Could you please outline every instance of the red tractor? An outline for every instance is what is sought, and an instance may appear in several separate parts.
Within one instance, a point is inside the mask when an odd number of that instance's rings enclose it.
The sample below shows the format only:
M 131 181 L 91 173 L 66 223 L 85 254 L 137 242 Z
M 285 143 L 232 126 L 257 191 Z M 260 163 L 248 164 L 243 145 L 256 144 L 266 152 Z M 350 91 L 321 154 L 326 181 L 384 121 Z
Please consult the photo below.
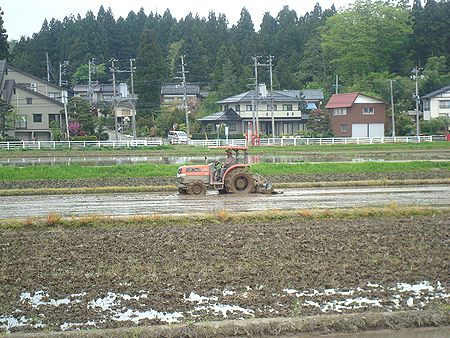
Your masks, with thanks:
M 187 165 L 179 167 L 176 179 L 176 184 L 180 194 L 197 195 L 205 194 L 208 189 L 212 189 L 217 190 L 221 193 L 273 193 L 273 189 L 271 183 L 264 179 L 260 174 L 249 174 L 248 153 L 247 155 L 248 148 L 244 146 L 220 146 L 210 148 L 220 148 L 224 149 L 228 152 L 234 152 L 234 161 L 230 161 L 226 167 L 221 167 L 220 163 L 216 161 L 203 165 Z

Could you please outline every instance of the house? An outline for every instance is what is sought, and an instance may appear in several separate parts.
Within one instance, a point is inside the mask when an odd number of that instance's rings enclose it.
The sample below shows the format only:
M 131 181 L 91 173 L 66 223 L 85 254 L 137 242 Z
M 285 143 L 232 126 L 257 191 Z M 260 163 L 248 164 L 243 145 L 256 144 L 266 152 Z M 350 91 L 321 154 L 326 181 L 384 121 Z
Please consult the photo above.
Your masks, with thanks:
M 323 93 L 321 89 L 289 90 L 274 90 L 273 95 L 265 90 L 265 85 L 260 85 L 257 96 L 255 95 L 256 91 L 249 91 L 226 98 L 216 102 L 221 105 L 222 111 L 225 112 L 232 108 L 237 115 L 241 118 L 241 128 L 243 132 L 254 129 L 251 127 L 258 125 L 257 129 L 260 135 L 265 134 L 267 135 L 272 134 L 272 106 L 271 102 L 273 101 L 273 120 L 275 128 L 275 135 L 294 135 L 303 130 L 308 118 L 308 111 L 320 108 L 323 98 Z
M 116 98 L 117 100 L 129 97 L 128 85 L 125 83 L 121 83 L 116 85 L 115 92 L 114 96 L 114 86 L 111 84 L 98 84 L 85 85 L 83 84 L 73 86 L 73 92 L 75 97 L 80 97 L 93 103 L 106 102 L 112 102 Z
M 450 85 L 437 90 L 430 93 L 426 95 L 421 98 L 423 107 L 424 120 L 428 120 L 442 116 L 450 117 Z
M 181 83 L 166 83 L 161 85 L 161 94 L 160 101 L 162 107 L 172 107 L 180 109 L 184 109 L 184 93 L 186 90 L 186 97 L 187 105 L 189 109 L 193 109 L 197 108 L 200 103 L 202 98 L 207 94 L 200 91 L 200 87 L 198 84 L 190 83 L 186 83 L 184 88 Z
M 385 132 L 385 115 L 386 105 L 384 101 L 361 93 L 355 92 L 356 93 L 337 94 L 333 94 L 325 107 L 330 113 L 330 119 L 333 135 L 341 137 L 383 137 Z
M 242 118 L 231 108 L 230 108 L 225 111 L 218 112 L 213 114 L 196 120 L 201 121 L 202 128 L 202 132 L 217 132 L 222 125 L 228 126 L 228 130 L 229 134 L 243 134 Z
M 59 125 L 64 116 L 64 106 L 62 102 L 67 96 L 67 90 L 18 69 L 10 65 L 4 60 L 0 60 L 0 97 L 15 108 L 16 115 L 15 122 L 12 130 L 7 131 L 9 136 L 22 140 L 52 140 L 51 124 L 54 122 Z

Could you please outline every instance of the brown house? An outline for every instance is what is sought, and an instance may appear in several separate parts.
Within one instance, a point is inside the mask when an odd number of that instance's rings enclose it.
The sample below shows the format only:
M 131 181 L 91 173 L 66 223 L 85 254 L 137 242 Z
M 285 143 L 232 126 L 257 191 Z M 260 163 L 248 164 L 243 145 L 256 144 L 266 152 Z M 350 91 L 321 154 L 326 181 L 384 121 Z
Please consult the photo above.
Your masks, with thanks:
M 383 100 L 359 93 L 347 93 L 345 94 L 333 94 L 325 108 L 329 110 L 332 129 L 334 135 L 341 137 L 383 137 L 385 132 L 385 115 L 386 105 Z

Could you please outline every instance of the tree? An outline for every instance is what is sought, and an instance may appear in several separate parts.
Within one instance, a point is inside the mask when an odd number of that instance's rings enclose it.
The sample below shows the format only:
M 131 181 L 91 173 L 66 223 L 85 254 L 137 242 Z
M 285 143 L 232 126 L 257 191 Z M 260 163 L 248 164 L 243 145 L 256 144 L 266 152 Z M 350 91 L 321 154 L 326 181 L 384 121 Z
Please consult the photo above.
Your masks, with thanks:
M 328 112 L 321 110 L 312 110 L 310 113 L 304 134 L 309 137 L 332 137 L 333 135 L 332 131 L 331 126 L 330 116 Z
M 83 132 L 87 135 L 94 135 L 98 126 L 98 120 L 95 114 L 95 110 L 91 109 L 91 107 L 88 102 L 78 97 L 74 97 L 69 100 L 67 107 L 69 116 L 71 122 L 75 122 L 79 124 L 79 133 Z
M 7 131 L 11 129 L 12 128 L 11 123 L 12 121 L 13 123 L 14 112 L 13 107 L 4 100 L 0 98 L 0 138 L 4 139 L 7 135 Z
M 108 74 L 106 72 L 106 65 L 104 63 L 97 65 L 91 65 L 91 81 L 94 82 L 103 83 L 108 82 L 109 78 Z M 83 64 L 78 67 L 73 75 L 71 80 L 72 84 L 89 84 L 89 64 Z
M 402 113 L 395 114 L 395 130 L 396 130 L 395 134 L 398 136 L 405 136 L 414 135 L 415 127 L 415 125 L 410 116 L 406 113 L 402 112 Z
M 421 88 L 421 93 L 427 94 L 443 87 L 450 83 L 450 73 L 447 69 L 447 58 L 444 56 L 435 56 L 428 58 L 423 72 L 423 74 L 425 79 Z
M 230 96 L 235 95 L 239 87 L 239 85 L 237 81 L 237 77 L 235 75 L 234 68 L 231 60 L 227 60 L 222 67 L 222 80 L 218 87 L 219 96 L 223 98 Z
M 423 66 L 426 60 L 431 56 L 450 55 L 450 24 L 449 20 L 450 10 L 450 1 L 443 1 L 427 0 L 423 8 L 420 0 L 415 0 L 412 9 L 412 17 L 414 24 L 414 43 L 413 47 L 415 50 L 415 63 L 421 66 Z
M 398 71 L 398 67 L 407 56 L 407 47 L 412 31 L 412 27 L 409 17 L 409 12 L 401 6 L 394 5 L 390 2 L 365 0 L 358 0 L 344 11 L 329 18 L 321 31 L 322 43 L 322 48 L 329 53 L 329 61 L 335 65 L 337 73 L 347 82 L 352 82 L 359 77 L 371 72 Z
M 0 60 L 5 59 L 7 59 L 9 55 L 9 46 L 7 40 L 8 36 L 6 33 L 6 31 L 3 26 L 4 22 L 2 16 L 3 18 L 4 13 L 1 9 L 1 6 L 0 9 Z
M 441 116 L 436 118 L 435 118 L 428 121 L 422 121 L 420 125 L 421 132 L 428 135 L 445 134 L 450 126 L 450 117 Z
M 139 97 L 137 109 L 144 114 L 154 114 L 159 107 L 160 101 L 160 89 L 166 73 L 166 67 L 161 49 L 159 45 L 156 33 L 153 29 L 147 29 L 143 33 L 141 37 L 136 63 L 137 68 L 136 77 L 136 91 Z

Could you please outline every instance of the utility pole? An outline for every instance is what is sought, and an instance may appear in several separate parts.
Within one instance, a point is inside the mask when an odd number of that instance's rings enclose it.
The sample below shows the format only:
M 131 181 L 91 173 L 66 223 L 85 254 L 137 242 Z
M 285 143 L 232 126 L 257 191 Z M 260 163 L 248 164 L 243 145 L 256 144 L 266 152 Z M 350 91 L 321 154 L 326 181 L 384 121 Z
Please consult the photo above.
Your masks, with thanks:
M 390 83 L 390 88 L 391 102 L 391 106 L 392 130 L 392 138 L 395 138 L 395 125 L 394 112 L 394 108 L 393 91 L 393 81 L 391 78 Z
M 115 66 L 116 59 L 112 58 L 111 60 L 110 58 L 111 66 L 110 71 L 112 72 L 113 82 L 113 100 L 115 128 L 115 139 L 118 140 L 118 121 L 117 114 L 116 95 L 116 81 L 115 74 L 117 70 Z
M 50 82 L 50 64 L 49 55 L 47 51 L 46 56 L 46 61 L 47 77 L 47 82 Z
M 88 96 L 90 104 L 92 105 L 92 89 L 91 72 L 91 65 L 94 65 L 95 67 L 96 60 L 97 59 L 93 58 L 88 61 Z
M 131 101 L 134 108 L 134 102 L 133 104 L 134 96 L 134 78 L 133 74 L 136 67 L 133 66 L 133 62 L 135 61 L 134 57 L 129 59 L 130 63 L 130 70 L 131 90 Z M 133 138 L 135 141 L 137 137 L 136 130 L 136 109 L 134 109 L 133 111 L 132 120 Z
M 420 68 L 416 65 L 415 67 L 412 71 L 414 75 L 412 77 L 413 80 L 415 80 L 415 94 L 413 95 L 415 99 L 416 107 L 415 111 L 416 113 L 416 135 L 419 142 L 420 140 L 420 134 L 419 115 L 419 103 L 420 99 L 418 91 L 419 72 Z M 422 76 L 419 77 L 422 78 Z
M 190 133 L 189 130 L 189 116 L 187 101 L 186 79 L 186 73 L 188 73 L 189 72 L 185 70 L 184 54 L 180 56 L 181 60 L 181 72 L 177 73 L 181 73 L 181 77 L 176 77 L 176 79 L 181 79 L 182 81 L 183 95 L 183 106 L 185 111 L 186 127 L 186 132 L 189 138 Z
M 65 121 L 66 127 L 67 139 L 69 142 L 69 129 L 67 103 L 67 91 L 63 90 L 61 92 L 61 98 L 63 105 L 64 103 Z M 68 66 L 69 62 L 70 61 L 64 61 L 62 64 L 60 61 L 59 70 L 59 85 L 61 88 L 62 84 L 62 75 L 63 71 L 62 70 L 64 66 L 64 75 L 66 72 L 66 67 Z
M 269 55 L 269 63 L 270 83 L 270 89 L 271 97 L 270 95 L 271 109 L 271 114 L 272 134 L 272 138 L 273 144 L 275 141 L 275 126 L 274 115 L 274 111 L 273 88 L 273 75 L 272 71 L 273 63 L 272 65 L 273 56 L 271 55 Z
M 254 85 L 255 91 L 255 107 L 252 107 L 252 111 L 254 111 L 254 115 L 256 116 L 255 127 L 255 135 L 258 140 L 259 138 L 259 114 L 258 110 L 259 100 L 258 76 L 258 56 L 254 55 L 256 56 L 252 57 L 254 61 L 254 67 L 255 81 Z
M 340 76 L 336 75 L 335 86 L 336 87 L 335 92 L 337 95 L 339 92 L 339 77 Z

